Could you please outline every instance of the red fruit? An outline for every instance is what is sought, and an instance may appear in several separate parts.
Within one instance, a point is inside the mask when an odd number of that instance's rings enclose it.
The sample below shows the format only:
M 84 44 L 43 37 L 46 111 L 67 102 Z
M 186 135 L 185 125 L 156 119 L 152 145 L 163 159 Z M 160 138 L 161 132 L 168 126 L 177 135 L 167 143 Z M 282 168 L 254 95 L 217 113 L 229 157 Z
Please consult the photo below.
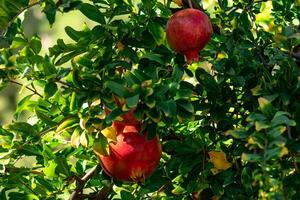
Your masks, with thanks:
M 212 25 L 207 15 L 201 11 L 196 9 L 189 8 L 176 12 L 169 20 L 166 27 L 167 39 L 171 47 L 177 52 L 185 55 L 188 64 L 199 60 L 198 52 L 204 48 L 204 47 L 209 41 L 211 37 L 213 29 L 212 30 Z
M 139 134 L 140 130 L 140 126 L 125 125 L 113 123 L 113 127 L 117 130 L 117 143 L 109 143 L 109 149 L 110 153 L 108 156 L 100 155 L 99 158 L 101 162 L 101 166 L 107 174 L 116 179 L 126 181 L 142 182 L 146 178 L 151 175 L 154 170 L 158 166 L 161 154 L 161 148 L 158 136 L 151 140 L 147 140 L 147 134 L 141 135 Z

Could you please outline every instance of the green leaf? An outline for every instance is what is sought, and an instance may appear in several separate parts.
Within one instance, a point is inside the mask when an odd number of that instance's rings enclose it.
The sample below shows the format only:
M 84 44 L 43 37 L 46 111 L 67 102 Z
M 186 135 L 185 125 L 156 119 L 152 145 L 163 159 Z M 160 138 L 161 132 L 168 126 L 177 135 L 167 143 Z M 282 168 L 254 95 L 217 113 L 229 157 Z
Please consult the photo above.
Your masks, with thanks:
M 12 43 L 11 48 L 16 49 L 20 49 L 24 48 L 27 44 L 27 41 L 24 39 L 20 37 L 15 37 Z
M 123 85 L 113 81 L 107 81 L 105 84 L 107 88 L 108 88 L 114 93 L 120 97 L 124 97 L 128 96 L 128 92 L 127 87 L 126 89 Z
M 193 113 L 194 113 L 194 107 L 191 102 L 187 101 L 189 100 L 180 99 L 176 101 L 177 105 L 181 107 L 188 112 Z
M 20 133 L 25 136 L 31 136 L 29 135 L 36 136 L 38 134 L 37 130 L 31 125 L 25 122 L 16 122 L 12 124 L 9 124 L 6 128 L 11 131 L 15 131 Z
M 38 36 L 34 36 L 31 38 L 30 45 L 31 49 L 37 54 L 40 52 L 42 47 L 41 40 Z
M 1 0 L 0 3 L 0 14 L 1 12 L 0 19 L 0 29 L 5 28 L 6 28 L 9 23 L 19 14 L 23 7 L 27 6 L 29 2 L 29 0 L 20 0 L 16 1 L 6 0 Z
M 123 113 L 121 109 L 122 108 L 117 108 L 113 109 L 107 116 L 106 119 L 105 119 L 107 123 L 110 123 L 119 116 Z
M 92 20 L 101 24 L 106 24 L 105 19 L 101 12 L 94 6 L 90 4 L 84 3 L 82 3 L 80 7 L 80 11 L 87 17 Z
M 186 190 L 182 187 L 178 185 L 179 186 L 175 186 L 175 187 L 171 192 L 176 195 L 180 195 L 186 192 Z
M 150 20 L 148 25 L 149 29 L 150 32 L 155 40 L 157 45 L 161 45 L 163 43 L 164 35 L 165 32 L 161 25 L 157 23 L 152 21 L 153 20 Z
M 296 122 L 295 121 L 290 119 L 285 115 L 275 115 L 273 119 L 271 120 L 271 124 L 272 126 L 276 126 L 279 125 L 284 124 L 288 126 L 296 126 Z
M 241 181 L 243 185 L 246 189 L 248 191 L 252 191 L 252 183 L 251 168 L 247 167 L 244 167 L 241 174 Z
M 139 101 L 139 94 L 136 95 L 125 99 L 126 103 L 126 104 L 129 108 L 133 108 L 136 107 Z
M 207 91 L 210 92 L 211 95 L 214 95 L 218 93 L 219 89 L 219 87 L 216 81 L 213 76 L 212 76 L 205 71 L 205 70 L 201 68 L 197 68 L 195 72 L 195 76 L 199 83 L 203 86 L 204 86 Z
M 48 1 L 47 1 L 46 5 L 43 10 L 43 11 L 46 15 L 48 21 L 51 26 L 55 21 L 56 15 L 56 6 L 54 2 Z
M 266 121 L 267 119 L 263 114 L 257 113 L 256 114 L 255 112 L 251 114 L 245 119 L 249 122 L 262 121 Z
M 57 166 L 58 166 L 58 164 L 52 160 L 48 162 L 48 166 L 46 166 L 43 170 L 44 174 L 49 178 L 53 178 L 57 176 L 55 171 Z
M 55 161 L 57 165 L 56 170 L 55 168 L 55 173 L 65 175 L 63 176 L 67 177 L 70 175 L 71 171 L 70 168 L 71 170 L 71 165 L 68 164 L 66 158 L 58 157 L 55 160 Z
M 273 138 L 276 138 L 286 131 L 286 127 L 282 126 L 277 126 L 273 128 L 266 133 Z
M 160 109 L 164 112 L 167 117 L 175 116 L 177 111 L 177 105 L 175 101 L 173 100 L 168 100 L 170 101 L 160 102 L 159 105 Z
M 68 26 L 66 28 L 65 26 L 65 31 L 69 37 L 75 41 L 78 41 L 80 38 L 84 36 L 84 34 L 82 32 L 74 30 L 72 27 Z
M 271 115 L 274 109 L 273 108 L 272 103 L 271 105 L 272 100 L 270 100 L 266 97 L 259 97 L 258 99 L 259 107 L 262 112 L 263 113 L 268 116 L 269 115 Z
M 261 160 L 263 158 L 258 154 L 253 154 L 243 153 L 241 158 L 243 162 L 257 162 Z
M 46 96 L 46 98 L 51 97 L 55 94 L 58 89 L 56 83 L 52 82 L 49 82 L 45 85 L 44 92 Z
M 230 130 L 226 132 L 226 135 L 230 135 L 235 138 L 238 139 L 243 139 L 248 137 L 249 135 L 248 131 L 244 128 L 240 128 L 238 129 Z
M 73 51 L 63 56 L 58 60 L 55 62 L 55 65 L 59 66 L 60 65 L 61 65 L 67 62 L 76 56 L 81 54 L 83 50 L 79 51 Z
M 56 122 L 52 121 L 53 120 L 49 117 L 49 113 L 46 112 L 37 106 L 35 108 L 35 112 L 38 118 L 44 122 L 46 124 L 52 126 L 56 125 Z
M 122 190 L 120 193 L 121 197 L 122 200 L 135 200 L 136 199 L 130 192 Z
M 25 96 L 18 104 L 16 110 L 14 114 L 14 115 L 17 119 L 22 112 L 23 111 L 33 111 L 37 103 L 36 101 L 32 101 L 29 99 L 31 99 L 33 95 L 27 95 L 29 96 Z
M 76 93 L 74 92 L 72 92 L 72 94 L 70 98 L 71 98 L 70 103 L 70 110 L 71 112 L 77 110 L 78 108 L 77 109 L 78 103 L 76 96 Z
M 270 127 L 269 123 L 268 123 L 265 121 L 256 121 L 255 123 L 255 127 L 256 131 L 260 131 L 260 130 L 269 128 Z
M 148 123 L 145 131 L 147 132 L 147 139 L 150 140 L 157 136 L 157 123 L 149 123 L 149 125 Z
M 78 123 L 79 119 L 75 117 L 69 117 L 71 118 L 67 118 L 62 121 L 59 125 L 56 130 L 56 133 L 60 133 L 67 129 L 68 129 L 77 125 L 78 125 Z
M 143 55 L 141 58 L 142 59 L 148 59 L 148 60 L 156 62 L 160 64 L 164 64 L 163 60 L 161 59 L 161 55 L 153 53 L 148 52 L 144 54 Z

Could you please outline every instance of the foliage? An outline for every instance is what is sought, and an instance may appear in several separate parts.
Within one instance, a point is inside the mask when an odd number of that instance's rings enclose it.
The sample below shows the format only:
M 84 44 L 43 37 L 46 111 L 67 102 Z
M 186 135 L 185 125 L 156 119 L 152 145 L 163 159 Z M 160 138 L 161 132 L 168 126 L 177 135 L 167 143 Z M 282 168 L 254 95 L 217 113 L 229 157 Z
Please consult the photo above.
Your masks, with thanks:
M 62 0 L 20 1 L 0 0 L 0 24 L 2 28 L 0 40 L 0 67 L 1 89 L 12 83 L 22 85 L 22 90 L 28 90 L 32 93 L 19 101 L 15 114 L 15 120 L 10 124 L 2 126 L 0 130 L 0 199 L 62 199 L 75 198 L 144 199 L 202 199 L 296 199 L 300 194 L 300 176 L 298 166 L 300 159 L 300 80 L 299 61 L 292 57 L 300 44 L 299 23 L 300 13 L 299 1 L 287 0 L 260 1 L 246 0 L 232 1 L 220 0 L 209 7 L 207 1 L 192 1 L 195 6 L 205 8 L 214 26 L 214 33 L 211 41 L 201 53 L 201 61 L 187 66 L 182 55 L 176 54 L 171 50 L 166 41 L 164 29 L 169 16 L 181 7 L 168 0 L 163 1 L 101 0 Z M 113 180 L 102 172 L 93 150 L 94 141 L 100 144 L 106 152 L 107 142 L 102 130 L 110 126 L 112 121 L 132 108 L 136 108 L 135 116 L 144 121 L 144 128 L 151 137 L 160 134 L 163 151 L 160 165 L 153 175 L 143 183 L 126 183 Z M 55 12 L 68 12 L 76 9 L 91 20 L 97 22 L 96 26 L 75 30 L 71 27 L 65 27 L 65 31 L 74 42 L 67 44 L 61 39 L 44 54 L 40 53 L 43 48 L 39 34 L 27 39 L 22 30 L 22 20 L 17 18 L 20 13 L 33 5 L 39 6 L 51 24 L 55 23 Z M 125 105 L 121 108 L 114 103 L 114 96 L 124 99 Z M 20 121 L 19 116 L 26 111 L 31 114 L 27 121 Z M 103 110 L 104 105 L 113 111 L 107 116 Z M 180 1 L 181 6 L 187 6 L 186 1 Z M 32 164 L 25 165 L 20 162 Z

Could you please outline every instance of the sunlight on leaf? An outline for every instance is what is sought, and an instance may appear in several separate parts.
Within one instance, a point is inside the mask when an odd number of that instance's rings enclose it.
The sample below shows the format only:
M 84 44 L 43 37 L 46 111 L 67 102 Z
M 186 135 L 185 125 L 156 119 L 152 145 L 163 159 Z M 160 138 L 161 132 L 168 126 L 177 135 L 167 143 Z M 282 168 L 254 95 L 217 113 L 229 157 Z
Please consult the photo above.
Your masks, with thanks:
M 104 129 L 100 132 L 102 133 L 104 137 L 106 137 L 109 143 L 111 142 L 116 143 L 117 141 L 117 136 L 116 138 L 117 133 L 115 128 L 113 127 L 108 127 Z
M 232 164 L 228 162 L 226 158 L 226 154 L 223 152 L 212 151 L 208 152 L 210 158 L 209 161 L 213 163 L 214 167 L 212 170 L 211 168 L 211 170 L 213 174 L 217 174 L 220 171 L 225 170 L 231 167 L 232 165 Z

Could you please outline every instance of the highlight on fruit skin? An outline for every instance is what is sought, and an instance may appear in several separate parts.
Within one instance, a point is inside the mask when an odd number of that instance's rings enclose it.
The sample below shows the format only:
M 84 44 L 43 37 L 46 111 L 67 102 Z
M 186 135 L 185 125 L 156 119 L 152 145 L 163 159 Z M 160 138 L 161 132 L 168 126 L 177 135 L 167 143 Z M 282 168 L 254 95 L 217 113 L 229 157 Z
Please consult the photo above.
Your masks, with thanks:
M 106 173 L 107 174 L 115 179 L 123 181 L 138 182 L 142 182 L 153 173 L 156 168 L 159 164 L 160 159 L 161 155 L 161 147 L 158 136 L 150 140 L 147 139 L 147 134 L 140 134 L 141 129 L 141 125 L 125 125 L 117 123 L 113 123 L 113 127 L 116 129 L 117 135 L 117 141 L 113 143 L 109 143 L 109 155 L 98 155 L 100 162 L 101 166 Z
M 208 16 L 203 12 L 199 10 L 191 8 L 181 10 L 172 15 L 172 17 L 168 20 L 166 28 L 167 39 L 170 47 L 178 53 L 185 55 L 186 60 L 188 64 L 190 64 L 195 61 L 199 61 L 199 56 L 198 54 L 200 50 L 202 50 L 209 41 L 213 32 L 212 25 Z

